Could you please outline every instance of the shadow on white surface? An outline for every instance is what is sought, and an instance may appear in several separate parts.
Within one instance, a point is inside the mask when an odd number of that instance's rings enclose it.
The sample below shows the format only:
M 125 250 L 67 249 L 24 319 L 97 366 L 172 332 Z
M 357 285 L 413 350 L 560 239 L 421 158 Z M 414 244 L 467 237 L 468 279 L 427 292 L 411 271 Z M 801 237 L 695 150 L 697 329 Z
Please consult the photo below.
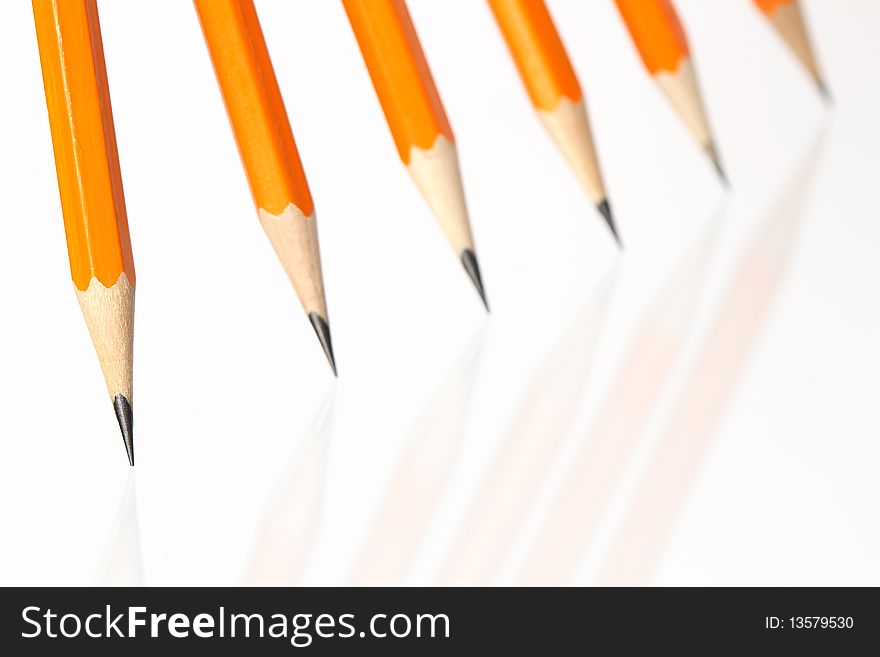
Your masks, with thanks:
M 457 460 L 469 413 L 471 397 L 485 341 L 485 324 L 479 330 L 453 369 L 431 398 L 412 426 L 405 451 L 395 468 L 388 488 L 353 568 L 350 583 L 354 585 L 395 586 L 405 583 L 434 516 Z
M 144 576 L 136 495 L 135 472 L 131 469 L 121 500 L 118 512 L 109 539 L 93 580 L 95 586 L 144 586 Z
M 579 410 L 610 294 L 616 280 L 616 267 L 601 284 L 530 379 L 486 475 L 480 484 L 463 524 L 453 542 L 440 576 L 440 585 L 485 585 L 493 580 L 522 517 L 546 476 L 559 447 Z
M 701 234 L 686 251 L 680 263 L 658 293 L 658 298 L 645 312 L 598 411 L 576 452 L 562 484 L 542 522 L 519 578 L 522 585 L 563 585 L 568 583 L 637 444 L 680 356 L 680 352 L 688 337 L 714 251 L 718 230 L 727 206 L 725 200 Z
M 698 348 L 692 371 L 688 375 L 668 421 L 612 541 L 598 578 L 599 585 L 630 586 L 649 584 L 680 511 L 687 500 L 691 485 L 698 473 L 705 453 L 722 420 L 748 358 L 781 286 L 794 245 L 814 169 L 821 153 L 823 130 L 808 150 L 796 172 L 744 249 L 707 335 Z
M 243 579 L 244 584 L 250 586 L 295 586 L 301 581 L 312 551 L 319 524 L 326 471 L 327 451 L 332 430 L 335 394 L 335 383 L 330 389 L 266 504 L 254 541 Z

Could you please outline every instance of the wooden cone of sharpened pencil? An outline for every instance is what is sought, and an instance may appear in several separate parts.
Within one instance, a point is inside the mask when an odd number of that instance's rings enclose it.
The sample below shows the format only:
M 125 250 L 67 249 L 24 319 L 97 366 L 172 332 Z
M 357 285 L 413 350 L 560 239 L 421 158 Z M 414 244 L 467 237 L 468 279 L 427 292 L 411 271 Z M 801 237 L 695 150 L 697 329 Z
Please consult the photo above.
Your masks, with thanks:
M 758 7 L 771 23 L 776 31 L 789 47 L 804 67 L 813 80 L 823 97 L 829 100 L 830 94 L 817 63 L 801 8 L 798 0 L 754 0 Z
M 132 402 L 132 364 L 135 276 L 97 7 L 94 0 L 32 0 L 72 277 L 79 302 L 92 338 L 120 427 L 129 463 L 134 465 Z
M 613 219 L 594 147 L 587 111 L 580 86 L 563 44 L 550 15 L 544 0 L 489 0 L 489 4 L 514 60 L 531 100 L 544 126 L 566 158 L 582 186 L 605 219 L 615 239 L 620 244 L 619 236 Z
M 685 33 L 670 0 L 615 0 L 618 8 L 647 70 L 654 78 L 696 140 L 712 161 L 722 181 L 726 183 L 726 179 L 709 125 L 691 58 Z
M 488 311 L 488 305 L 476 256 L 460 174 L 454 137 L 404 0 L 342 0 L 401 158 L 434 213 L 443 232 L 455 251 Z
M 303 305 L 335 376 L 336 368 L 328 322 L 314 205 L 255 9 L 252 0 L 195 0 L 195 5 L 262 225 Z

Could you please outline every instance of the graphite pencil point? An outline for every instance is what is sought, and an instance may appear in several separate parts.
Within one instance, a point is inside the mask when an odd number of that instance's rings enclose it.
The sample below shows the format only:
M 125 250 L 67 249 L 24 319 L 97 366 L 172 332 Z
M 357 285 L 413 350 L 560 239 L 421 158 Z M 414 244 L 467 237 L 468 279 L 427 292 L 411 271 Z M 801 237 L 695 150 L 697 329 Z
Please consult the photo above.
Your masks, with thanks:
M 125 396 L 120 394 L 115 396 L 113 403 L 115 413 L 117 418 L 129 463 L 132 467 L 134 464 L 133 427 L 133 417 L 132 408 L 130 402 Z
M 609 203 L 607 199 L 604 199 L 595 206 L 599 212 L 604 218 L 619 248 L 623 248 L 622 242 L 619 235 L 610 207 Z
M 817 88 L 824 101 L 828 104 L 833 104 L 834 100 L 832 96 L 828 87 L 825 82 L 822 78 L 816 78 L 816 84 Z
M 719 177 L 725 188 L 730 188 L 730 184 L 726 174 L 718 158 L 716 157 L 712 160 L 716 170 Z
M 729 189 L 731 187 L 725 171 L 722 166 L 717 150 L 714 143 L 710 143 L 705 149 L 708 156 L 711 160 L 720 179 L 725 188 Z
M 329 364 L 333 372 L 334 376 L 338 376 L 329 327 L 327 320 L 316 312 L 309 312 L 309 318 L 326 356 Z
M 482 280 L 478 263 L 474 252 L 469 249 L 464 249 L 461 254 L 461 260 L 462 264 L 478 293 L 485 307 L 487 312 L 489 312 L 489 308 Z

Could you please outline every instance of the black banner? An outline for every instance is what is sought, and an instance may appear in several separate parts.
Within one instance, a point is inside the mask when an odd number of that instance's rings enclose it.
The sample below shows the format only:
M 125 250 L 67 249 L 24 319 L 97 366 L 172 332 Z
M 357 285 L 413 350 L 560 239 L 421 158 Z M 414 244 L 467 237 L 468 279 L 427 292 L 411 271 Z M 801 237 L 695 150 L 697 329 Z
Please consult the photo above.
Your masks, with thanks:
M 2 590 L 0 650 L 6 655 L 51 654 L 67 649 L 81 649 L 92 655 L 119 655 L 132 648 L 161 649 L 163 655 L 192 655 L 194 649 L 233 654 L 285 654 L 300 651 L 316 654 L 340 654 L 379 651 L 384 654 L 450 654 L 460 649 L 546 654 L 598 649 L 624 655 L 650 648 L 678 653 L 695 649 L 707 654 L 734 649 L 815 650 L 835 654 L 879 645 L 877 591 L 869 589 L 370 589 L 166 589 L 21 589 Z

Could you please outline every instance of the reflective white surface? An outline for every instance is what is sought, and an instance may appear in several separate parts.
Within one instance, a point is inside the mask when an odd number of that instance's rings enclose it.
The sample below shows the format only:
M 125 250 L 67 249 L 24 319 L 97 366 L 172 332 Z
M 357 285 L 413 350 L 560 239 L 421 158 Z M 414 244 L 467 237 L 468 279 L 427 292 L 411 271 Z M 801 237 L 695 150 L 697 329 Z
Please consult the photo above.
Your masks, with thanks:
M 4 218 L 0 267 L 5 293 L 0 334 L 0 584 L 880 584 L 880 402 L 880 202 L 880 73 L 880 5 L 872 0 L 804 0 L 835 103 L 827 108 L 749 0 L 678 0 L 733 190 L 726 192 L 637 60 L 611 1 L 550 0 L 584 87 L 611 198 L 627 250 L 621 254 L 537 123 L 484 3 L 412 0 L 410 6 L 457 136 L 476 240 L 493 314 L 487 318 L 400 164 L 340 4 L 321 0 L 256 2 L 317 205 L 330 313 L 341 378 L 334 380 L 256 218 L 191 4 L 169 0 L 147 4 L 99 3 L 138 278 L 135 389 L 137 476 L 128 471 L 111 408 L 71 286 L 30 6 L 0 2 L 0 55 L 16 66 L 0 67 L 0 204 Z

